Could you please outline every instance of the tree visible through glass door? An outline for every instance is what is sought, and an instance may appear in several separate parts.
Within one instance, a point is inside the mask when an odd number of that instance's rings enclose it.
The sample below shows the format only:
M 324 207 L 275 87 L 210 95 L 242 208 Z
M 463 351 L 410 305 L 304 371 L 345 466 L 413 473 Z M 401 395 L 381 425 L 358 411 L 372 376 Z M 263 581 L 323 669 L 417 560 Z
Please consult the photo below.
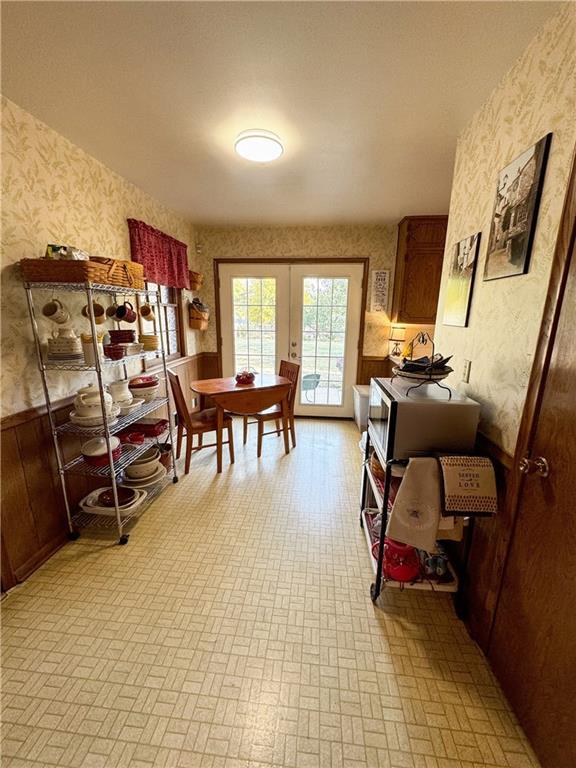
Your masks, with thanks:
M 301 381 L 300 404 L 342 405 L 343 393 L 348 297 L 348 278 L 306 277 L 302 280 L 303 290 L 302 300 Z
M 234 365 L 236 371 L 251 370 L 257 373 L 275 374 L 276 370 L 276 350 L 277 346 L 276 319 L 276 278 L 234 277 L 232 283 L 234 342 Z

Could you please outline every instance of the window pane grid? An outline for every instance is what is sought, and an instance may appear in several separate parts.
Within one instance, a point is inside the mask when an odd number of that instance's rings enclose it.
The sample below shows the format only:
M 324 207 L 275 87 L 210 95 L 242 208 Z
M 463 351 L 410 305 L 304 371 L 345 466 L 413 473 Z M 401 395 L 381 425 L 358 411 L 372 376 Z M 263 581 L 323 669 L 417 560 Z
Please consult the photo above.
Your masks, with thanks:
M 258 373 L 275 373 L 276 364 L 276 278 L 232 278 L 234 345 L 234 359 L 236 372 L 245 369 L 251 369 Z
M 348 280 L 339 278 L 304 278 L 303 285 L 302 372 L 301 404 L 334 405 L 341 405 L 343 397 L 344 353 L 345 349 L 345 329 L 347 309 Z

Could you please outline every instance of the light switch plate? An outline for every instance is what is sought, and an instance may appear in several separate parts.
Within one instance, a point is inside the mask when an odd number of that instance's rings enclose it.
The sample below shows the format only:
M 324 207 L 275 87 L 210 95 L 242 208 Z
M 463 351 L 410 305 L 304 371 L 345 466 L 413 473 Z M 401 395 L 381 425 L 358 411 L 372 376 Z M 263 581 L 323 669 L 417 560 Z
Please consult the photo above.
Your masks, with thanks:
M 462 382 L 467 383 L 469 383 L 470 377 L 471 361 L 469 360 L 464 360 L 462 375 Z

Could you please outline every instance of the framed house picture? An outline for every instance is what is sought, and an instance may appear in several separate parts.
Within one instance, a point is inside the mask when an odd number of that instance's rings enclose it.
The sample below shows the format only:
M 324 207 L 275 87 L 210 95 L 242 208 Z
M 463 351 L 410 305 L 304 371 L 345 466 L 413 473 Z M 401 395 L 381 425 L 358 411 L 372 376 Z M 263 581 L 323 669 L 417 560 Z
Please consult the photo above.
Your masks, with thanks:
M 552 134 L 550 132 L 504 168 L 499 174 L 484 272 L 484 281 L 525 274 L 528 270 L 549 148 Z
M 468 323 L 472 290 L 478 257 L 481 233 L 477 233 L 459 241 L 455 247 L 449 269 L 444 307 L 443 324 L 455 326 L 466 327 Z

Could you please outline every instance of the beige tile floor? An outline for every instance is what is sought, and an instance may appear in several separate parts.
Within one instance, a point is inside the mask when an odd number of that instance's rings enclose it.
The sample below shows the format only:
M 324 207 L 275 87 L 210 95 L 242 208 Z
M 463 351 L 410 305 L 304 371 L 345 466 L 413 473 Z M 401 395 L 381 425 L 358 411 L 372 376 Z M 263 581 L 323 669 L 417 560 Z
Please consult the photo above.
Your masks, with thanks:
M 216 477 L 214 454 L 209 449 L 194 457 L 191 474 L 164 494 L 138 523 L 126 548 L 82 539 L 68 545 L 3 601 L 3 766 L 14 768 L 49 766 L 104 768 L 167 766 L 183 768 L 317 768 L 386 768 L 523 768 L 537 764 L 485 661 L 453 613 L 449 596 L 387 591 L 376 609 L 367 594 L 372 574 L 358 520 L 359 436 L 352 422 L 299 421 L 297 449 L 285 457 L 279 439 L 267 436 L 262 460 L 256 460 L 254 442 L 237 450 L 237 463 Z

